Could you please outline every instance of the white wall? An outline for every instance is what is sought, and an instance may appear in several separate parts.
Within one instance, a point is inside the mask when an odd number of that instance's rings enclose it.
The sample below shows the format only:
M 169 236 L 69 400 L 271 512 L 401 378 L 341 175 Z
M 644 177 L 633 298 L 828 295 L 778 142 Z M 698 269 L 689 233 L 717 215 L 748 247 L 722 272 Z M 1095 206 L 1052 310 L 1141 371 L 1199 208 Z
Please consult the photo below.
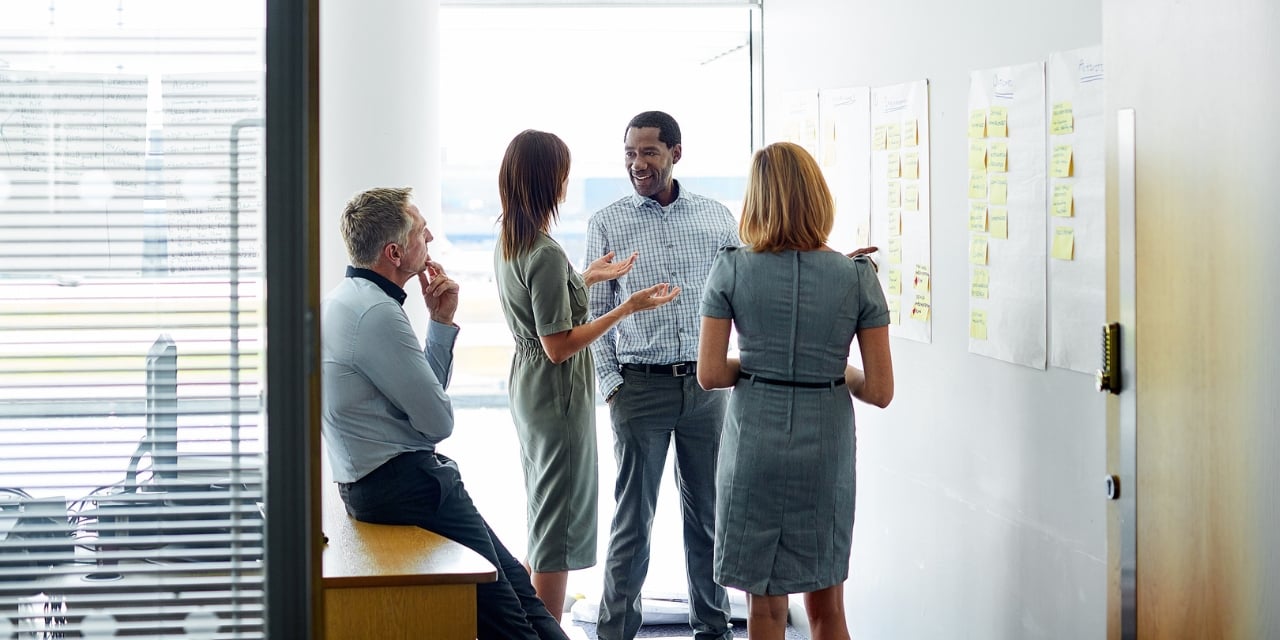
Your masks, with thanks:
M 968 353 L 966 116 L 969 71 L 1047 59 L 1048 53 L 1102 43 L 1100 1 L 1055 3 L 1044 0 L 769 0 L 764 7 L 764 72 L 766 137 L 781 125 L 780 94 L 792 90 L 888 85 L 925 78 L 930 82 L 933 304 L 933 344 L 893 339 L 897 395 L 889 409 L 858 408 L 858 496 L 851 575 L 846 587 L 846 607 L 853 636 L 864 640 L 924 638 L 1097 638 L 1105 636 L 1105 403 L 1090 376 L 1059 369 L 1039 371 Z

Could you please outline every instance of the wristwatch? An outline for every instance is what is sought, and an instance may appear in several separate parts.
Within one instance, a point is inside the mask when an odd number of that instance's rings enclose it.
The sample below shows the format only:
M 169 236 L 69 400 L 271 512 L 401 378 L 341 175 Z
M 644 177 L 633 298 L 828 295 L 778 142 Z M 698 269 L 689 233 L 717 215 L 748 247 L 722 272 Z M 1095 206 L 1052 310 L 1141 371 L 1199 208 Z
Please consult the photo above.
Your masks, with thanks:
M 620 383 L 614 387 L 606 394 L 605 399 L 607 405 L 618 393 L 622 387 L 622 383 Z

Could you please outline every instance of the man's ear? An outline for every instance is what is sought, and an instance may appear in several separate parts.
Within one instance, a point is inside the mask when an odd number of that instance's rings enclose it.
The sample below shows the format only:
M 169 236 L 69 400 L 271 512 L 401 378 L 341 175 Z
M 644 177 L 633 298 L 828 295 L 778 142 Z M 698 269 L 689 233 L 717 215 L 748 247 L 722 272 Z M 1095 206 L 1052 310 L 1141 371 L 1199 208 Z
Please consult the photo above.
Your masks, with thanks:
M 398 265 L 401 255 L 400 247 L 395 243 L 389 242 L 383 247 L 383 254 L 390 264 L 394 265 Z
M 679 142 L 672 148 L 673 164 L 677 163 L 681 159 L 682 153 L 682 146 Z

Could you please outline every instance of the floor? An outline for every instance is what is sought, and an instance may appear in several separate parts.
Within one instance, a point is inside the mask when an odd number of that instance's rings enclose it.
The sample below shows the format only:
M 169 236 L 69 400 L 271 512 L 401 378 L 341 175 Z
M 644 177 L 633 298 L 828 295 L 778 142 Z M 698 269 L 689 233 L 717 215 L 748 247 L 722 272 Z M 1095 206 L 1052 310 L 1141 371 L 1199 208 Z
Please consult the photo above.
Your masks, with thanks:
M 690 628 L 686 625 L 656 625 L 642 627 L 636 638 L 669 639 L 676 639 L 687 640 L 690 636 Z M 596 640 L 595 625 L 584 623 L 566 623 L 566 630 L 570 640 Z M 788 627 L 786 636 L 786 640 L 804 640 L 805 636 L 793 627 Z M 735 637 L 746 638 L 745 628 L 740 626 L 735 632 Z

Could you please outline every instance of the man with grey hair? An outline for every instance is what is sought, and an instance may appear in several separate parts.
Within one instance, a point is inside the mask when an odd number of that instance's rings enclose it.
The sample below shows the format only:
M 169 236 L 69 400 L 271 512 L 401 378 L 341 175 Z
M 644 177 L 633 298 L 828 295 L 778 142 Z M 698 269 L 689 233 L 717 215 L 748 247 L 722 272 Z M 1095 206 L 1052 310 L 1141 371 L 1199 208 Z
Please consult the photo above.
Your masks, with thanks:
M 352 263 L 343 281 L 325 298 L 322 314 L 322 430 L 333 475 L 349 514 L 357 520 L 382 524 L 415 525 L 453 540 L 479 553 L 497 568 L 496 582 L 477 585 L 477 627 L 479 639 L 567 639 L 562 629 L 535 594 L 525 569 L 506 549 L 477 510 L 463 484 L 456 463 L 436 451 L 437 444 L 453 433 L 454 417 L 447 390 L 458 328 L 453 319 L 458 306 L 458 286 L 428 254 L 427 245 L 433 238 L 417 206 L 410 201 L 410 189 L 375 188 L 359 194 L 349 202 L 341 216 L 341 230 Z M 426 345 L 422 348 L 404 310 L 406 282 L 417 278 L 429 316 Z

